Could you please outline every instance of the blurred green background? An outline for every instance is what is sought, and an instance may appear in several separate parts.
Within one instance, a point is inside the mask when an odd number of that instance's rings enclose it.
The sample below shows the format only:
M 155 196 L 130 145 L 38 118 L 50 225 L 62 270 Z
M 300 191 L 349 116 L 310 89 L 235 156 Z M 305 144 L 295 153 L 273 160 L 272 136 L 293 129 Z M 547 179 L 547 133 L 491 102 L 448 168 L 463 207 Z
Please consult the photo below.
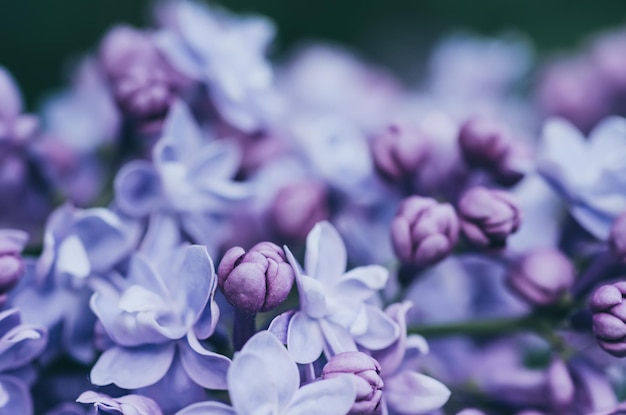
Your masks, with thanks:
M 463 29 L 491 36 L 509 30 L 526 33 L 541 54 L 557 50 L 574 48 L 593 32 L 623 24 L 626 10 L 626 1 L 620 0 L 405 0 L 221 0 L 221 4 L 233 10 L 267 15 L 277 23 L 278 33 L 274 53 L 278 58 L 300 41 L 322 39 L 349 46 L 366 59 L 387 67 L 400 76 L 406 76 L 437 38 L 453 29 Z M 0 5 L 0 64 L 8 67 L 20 84 L 28 104 L 31 108 L 40 96 L 63 83 L 68 62 L 93 48 L 107 28 L 116 22 L 125 22 L 140 26 L 150 24 L 150 0 L 1 0 Z

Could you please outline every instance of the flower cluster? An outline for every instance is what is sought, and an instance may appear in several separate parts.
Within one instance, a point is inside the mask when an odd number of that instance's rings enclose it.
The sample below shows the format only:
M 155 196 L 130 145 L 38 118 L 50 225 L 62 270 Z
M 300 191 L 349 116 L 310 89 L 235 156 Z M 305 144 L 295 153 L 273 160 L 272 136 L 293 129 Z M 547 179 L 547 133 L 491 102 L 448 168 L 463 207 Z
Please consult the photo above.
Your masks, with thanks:
M 620 31 L 596 39 L 581 56 L 548 65 L 536 85 L 537 101 L 520 92 L 534 62 L 530 44 L 519 38 L 486 39 L 453 35 L 435 47 L 420 87 L 408 88 L 386 71 L 366 64 L 346 50 L 322 45 L 304 47 L 279 66 L 266 56 L 276 30 L 269 19 L 238 15 L 189 0 L 158 3 L 152 28 L 114 26 L 76 66 L 70 87 L 44 101 L 38 113 L 26 113 L 18 87 L 8 70 L 0 67 L 0 304 L 0 414 L 269 415 L 619 414 L 623 412 L 626 382 L 626 281 L 626 164 L 626 80 L 626 36 Z

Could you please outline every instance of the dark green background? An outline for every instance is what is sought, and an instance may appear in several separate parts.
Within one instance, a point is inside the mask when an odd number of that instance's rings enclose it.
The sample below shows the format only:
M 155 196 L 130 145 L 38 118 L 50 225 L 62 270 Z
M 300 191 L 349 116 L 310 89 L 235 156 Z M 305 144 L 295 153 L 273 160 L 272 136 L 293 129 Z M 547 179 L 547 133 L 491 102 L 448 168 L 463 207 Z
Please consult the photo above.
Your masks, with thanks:
M 622 0 L 542 0 L 388 0 L 384 1 L 362 0 L 224 0 L 220 3 L 233 10 L 259 13 L 271 17 L 279 28 L 274 54 L 279 57 L 292 46 L 303 40 L 324 39 L 348 45 L 369 60 L 389 67 L 400 76 L 406 76 L 419 58 L 440 34 L 459 28 L 489 35 L 497 34 L 504 30 L 513 30 L 526 33 L 541 53 L 575 47 L 594 31 L 623 24 L 626 10 L 626 1 Z M 64 70 L 71 59 L 93 48 L 109 26 L 120 21 L 142 26 L 149 22 L 149 0 L 0 0 L 0 64 L 9 68 L 20 84 L 28 103 L 31 107 L 42 94 L 64 83 Z

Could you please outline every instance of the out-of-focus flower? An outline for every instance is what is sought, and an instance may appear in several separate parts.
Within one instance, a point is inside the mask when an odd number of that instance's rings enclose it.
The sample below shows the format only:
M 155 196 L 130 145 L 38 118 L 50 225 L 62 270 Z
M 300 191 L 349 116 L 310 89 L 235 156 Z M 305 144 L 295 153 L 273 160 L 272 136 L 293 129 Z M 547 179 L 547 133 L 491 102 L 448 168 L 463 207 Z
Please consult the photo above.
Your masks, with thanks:
M 450 397 L 450 391 L 444 384 L 432 378 L 419 373 L 415 369 L 415 360 L 428 352 L 428 345 L 422 336 L 406 334 L 407 329 L 406 314 L 411 307 L 409 300 L 402 303 L 394 303 L 385 310 L 386 314 L 400 327 L 400 334 L 396 341 L 386 348 L 378 351 L 373 351 L 373 357 L 380 363 L 381 369 L 380 373 L 385 384 L 382 401 L 387 413 L 392 415 L 413 414 L 424 414 L 429 413 L 442 407 Z
M 24 274 L 25 268 L 23 260 L 20 254 L 27 242 L 28 236 L 25 232 L 14 229 L 0 229 L 0 304 L 6 301 L 7 292 L 13 288 Z
M 434 199 L 417 196 L 411 196 L 401 203 L 396 216 L 391 224 L 391 234 L 394 250 L 402 262 L 420 267 L 431 265 L 439 261 L 452 252 L 458 240 L 459 228 L 459 221 L 454 209 L 450 204 L 444 203 L 440 204 Z
M 510 286 L 518 295 L 531 304 L 540 306 L 547 305 L 556 301 L 560 298 L 572 287 L 575 277 L 574 269 L 569 259 L 558 250 L 546 248 L 533 251 L 526 254 L 513 265 L 508 276 L 508 282 Z
M 226 252 L 218 267 L 218 283 L 228 302 L 232 305 L 246 312 L 253 313 L 272 310 L 284 301 L 291 290 L 294 280 L 294 273 L 292 267 L 287 261 L 281 248 L 270 242 L 262 242 L 252 247 L 247 253 L 242 247 L 233 247 Z
M 263 331 L 253 336 L 235 356 L 228 372 L 228 388 L 232 407 L 216 402 L 205 402 L 192 405 L 180 411 L 175 415 L 192 415 L 196 414 L 219 415 L 261 415 L 265 414 L 284 415 L 311 415 L 319 413 L 322 407 L 324 413 L 330 415 L 346 415 L 356 399 L 355 381 L 348 375 L 340 376 L 330 379 L 317 380 L 300 387 L 300 378 L 297 366 L 279 340 L 269 332 Z
M 144 132 L 155 132 L 159 130 L 170 106 L 174 99 L 175 82 L 171 70 L 165 64 L 158 52 L 152 37 L 148 33 L 142 32 L 131 27 L 121 25 L 113 28 L 105 36 L 100 47 L 99 57 L 101 65 L 109 81 L 117 103 L 127 117 L 139 124 L 140 129 Z
M 356 386 L 356 401 L 349 411 L 348 415 L 370 415 L 379 413 L 382 398 L 384 382 L 380 376 L 380 366 L 378 362 L 367 354 L 356 351 L 344 352 L 332 356 L 324 367 L 322 373 L 322 379 L 330 379 L 347 374 L 354 375 L 353 380 Z
M 493 175 L 498 182 L 504 185 L 514 185 L 522 179 L 527 169 L 528 157 L 523 154 L 522 143 L 514 141 L 511 132 L 502 124 L 484 117 L 473 117 L 465 122 L 461 127 L 459 135 L 459 143 L 465 160 L 473 167 L 483 168 Z
M 16 84 L 10 74 L 5 68 L 0 66 L 0 143 L 11 142 L 15 144 L 19 144 L 24 142 L 32 137 L 39 125 L 38 118 L 32 115 L 22 113 L 23 109 L 22 99 Z
M 269 219 L 275 232 L 281 237 L 290 240 L 300 241 L 305 239 L 308 234 L 316 223 L 329 219 L 328 192 L 325 186 L 321 182 L 310 180 L 302 180 L 293 183 L 289 183 L 279 189 L 276 194 L 269 209 Z
M 575 385 L 566 363 L 561 358 L 556 358 L 549 364 L 547 371 L 547 383 L 549 399 L 553 410 L 559 412 L 567 411 L 574 402 L 576 392 Z
M 466 408 L 456 414 L 457 415 L 486 415 L 485 412 L 482 411 L 478 409 L 472 408 Z
M 603 286 L 596 290 L 590 301 L 590 307 L 593 313 L 593 331 L 599 346 L 608 353 L 618 357 L 626 357 L 626 302 L 624 302 L 624 294 L 626 294 L 626 282 L 618 282 L 613 284 Z
M 188 379 L 207 389 L 226 389 L 226 375 L 230 362 L 228 358 L 206 349 L 199 341 L 210 337 L 214 332 L 219 315 L 219 310 L 213 299 L 217 284 L 212 262 L 204 246 L 188 246 L 176 250 L 163 267 L 156 269 L 139 253 L 133 256 L 126 279 L 112 284 L 100 284 L 91 298 L 90 304 L 114 345 L 102 354 L 91 371 L 91 382 L 96 385 L 105 385 L 113 383 L 122 388 L 135 389 L 155 384 L 169 373 L 171 367 L 180 361 L 184 370 L 177 381 L 181 382 Z
M 321 222 L 308 234 L 304 273 L 300 268 L 290 251 L 286 249 L 287 258 L 294 268 L 300 299 L 300 310 L 294 313 L 279 315 L 272 323 L 270 330 L 276 333 L 284 328 L 287 319 L 286 340 L 291 355 L 297 363 L 309 363 L 315 361 L 323 351 L 329 356 L 342 352 L 356 350 L 356 344 L 371 350 L 384 348 L 394 341 L 399 334 L 397 325 L 378 308 L 365 302 L 384 286 L 389 275 L 383 267 L 375 265 L 358 267 L 346 272 L 347 259 L 346 248 L 340 236 L 329 222 Z
M 36 378 L 31 365 L 32 361 L 38 357 L 45 348 L 47 340 L 47 331 L 43 328 L 34 325 L 22 324 L 18 309 L 14 308 L 0 312 L 0 388 L 2 392 L 0 402 L 0 412 L 8 414 L 16 414 L 33 415 L 33 404 L 28 385 Z
M 626 262 L 626 212 L 623 212 L 614 220 L 610 230 L 609 239 L 609 243 L 611 250 L 616 257 L 622 262 Z
M 151 399 L 144 396 L 134 394 L 122 396 L 118 398 L 113 398 L 104 394 L 91 391 L 86 391 L 79 396 L 75 401 L 85 404 L 91 404 L 95 407 L 96 415 L 115 415 L 119 414 L 124 415 L 162 415 L 162 412 L 158 405 Z
M 372 141 L 372 153 L 376 168 L 385 178 L 397 182 L 412 178 L 419 173 L 429 148 L 429 140 L 425 137 L 423 132 L 416 128 L 407 124 L 391 124 L 383 132 L 378 134 Z
M 521 221 L 521 213 L 515 201 L 511 195 L 504 191 L 488 189 L 483 187 L 474 187 L 464 193 L 458 203 L 458 212 L 461 222 L 461 228 L 465 237 L 472 243 L 481 247 L 500 248 L 505 247 L 507 237 L 519 229 Z
M 264 55 L 267 48 L 274 35 L 274 27 L 269 20 L 259 17 L 236 17 L 216 8 L 209 9 L 197 1 L 181 1 L 175 3 L 171 3 L 162 10 L 162 14 L 166 29 L 157 34 L 156 43 L 171 65 L 178 71 L 189 78 L 206 84 L 212 102 L 223 119 L 243 131 L 250 133 L 263 128 L 267 120 L 271 116 L 273 105 L 273 70 Z
M 539 172 L 568 203 L 570 212 L 580 225 L 598 239 L 604 240 L 608 238 L 611 226 L 616 217 L 626 210 L 626 175 L 623 161 L 626 156 L 626 119 L 619 117 L 609 117 L 596 126 L 587 139 L 568 122 L 560 119 L 548 120 L 543 131 L 543 150 L 538 163 Z

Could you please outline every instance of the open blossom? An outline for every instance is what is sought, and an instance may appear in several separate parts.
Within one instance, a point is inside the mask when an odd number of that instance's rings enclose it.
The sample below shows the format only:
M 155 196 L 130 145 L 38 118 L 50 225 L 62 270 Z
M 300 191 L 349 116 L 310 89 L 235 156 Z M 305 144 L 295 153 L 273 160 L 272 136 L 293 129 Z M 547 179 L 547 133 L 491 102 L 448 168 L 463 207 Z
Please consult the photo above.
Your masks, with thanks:
M 279 340 L 269 332 L 263 331 L 258 333 L 249 340 L 240 352 L 236 353 L 228 373 L 228 386 L 232 407 L 216 402 L 205 402 L 194 404 L 180 411 L 175 415 L 267 415 L 317 415 L 323 407 L 323 413 L 330 415 L 345 415 L 353 404 L 356 396 L 355 385 L 350 376 L 344 375 L 329 379 L 317 380 L 300 387 L 300 378 L 296 364 Z
M 181 363 L 184 370 L 183 375 L 202 387 L 212 389 L 226 389 L 225 375 L 230 363 L 228 358 L 206 349 L 200 342 L 213 334 L 220 313 L 213 299 L 216 283 L 212 262 L 205 248 L 200 246 L 190 246 L 178 249 L 166 263 L 167 267 L 156 269 L 140 254 L 136 254 L 131 261 L 127 278 L 111 285 L 101 284 L 91 298 L 90 305 L 114 345 L 102 354 L 91 371 L 91 381 L 96 385 L 105 385 L 113 383 L 122 388 L 135 389 L 152 385 L 164 378 L 172 366 Z
M 346 272 L 347 258 L 346 249 L 340 236 L 332 225 L 325 221 L 316 225 L 307 237 L 307 247 L 305 257 L 305 268 L 302 272 L 290 251 L 286 249 L 287 257 L 294 268 L 300 299 L 300 310 L 278 316 L 272 323 L 270 330 L 280 332 L 288 324 L 286 331 L 286 341 L 290 354 L 297 363 L 309 363 L 314 361 L 324 352 L 328 356 L 347 351 L 356 351 L 356 344 L 371 350 L 381 349 L 392 343 L 399 335 L 397 325 L 378 308 L 365 302 L 375 295 L 376 291 L 384 287 L 389 274 L 383 267 L 375 265 L 358 267 Z

